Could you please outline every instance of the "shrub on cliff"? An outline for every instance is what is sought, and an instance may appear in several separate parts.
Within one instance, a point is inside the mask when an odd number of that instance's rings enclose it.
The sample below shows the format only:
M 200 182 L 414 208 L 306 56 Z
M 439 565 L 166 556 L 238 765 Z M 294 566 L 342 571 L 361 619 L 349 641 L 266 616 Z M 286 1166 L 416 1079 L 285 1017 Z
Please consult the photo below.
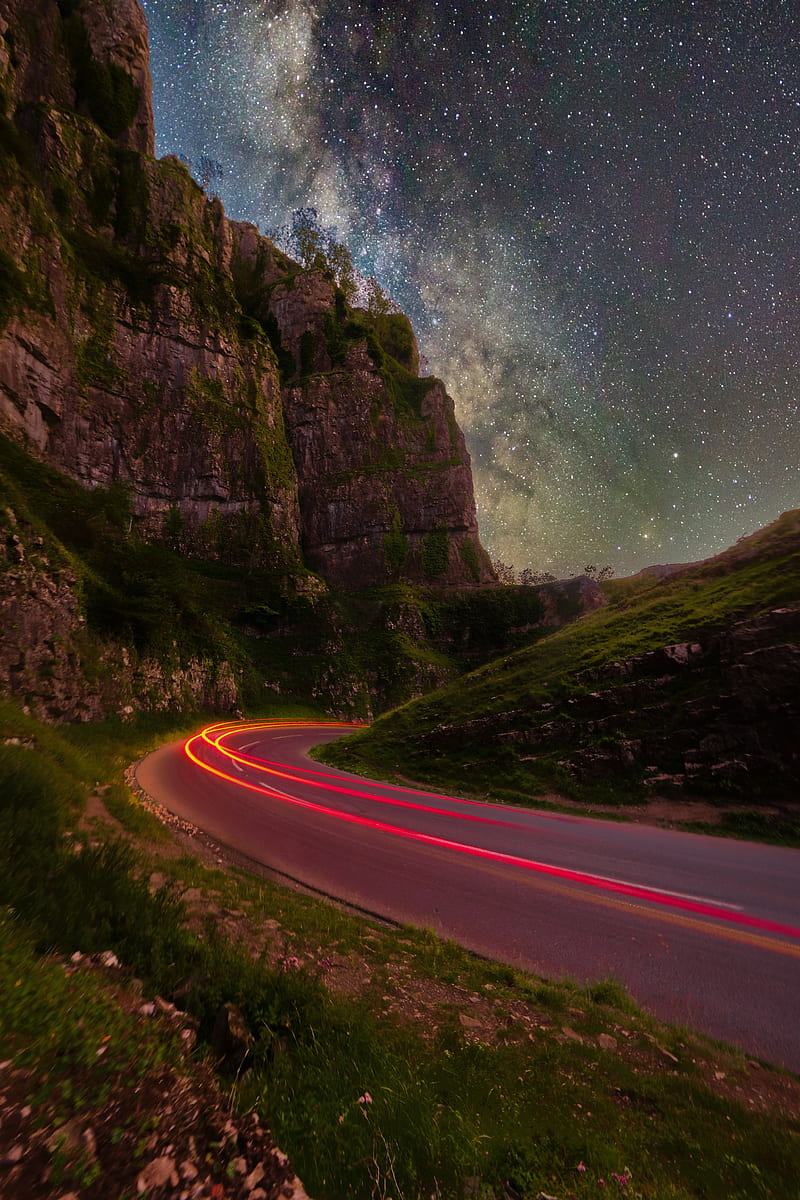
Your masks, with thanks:
M 447 569 L 449 562 L 450 543 L 448 534 L 445 529 L 435 529 L 426 533 L 422 540 L 421 553 L 422 567 L 426 578 L 432 581 L 444 574 Z

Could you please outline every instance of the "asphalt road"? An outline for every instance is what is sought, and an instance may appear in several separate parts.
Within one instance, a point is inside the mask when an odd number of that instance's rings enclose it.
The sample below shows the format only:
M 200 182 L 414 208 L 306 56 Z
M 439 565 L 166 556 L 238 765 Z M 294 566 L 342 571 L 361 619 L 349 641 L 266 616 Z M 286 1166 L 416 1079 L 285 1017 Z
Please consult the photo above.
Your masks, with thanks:
M 800 851 L 561 814 L 473 802 L 379 784 L 321 766 L 306 757 L 308 748 L 350 731 L 337 726 L 236 723 L 188 743 L 165 747 L 146 758 L 136 770 L 141 786 L 163 806 L 208 832 L 215 840 L 276 871 L 372 913 L 431 928 L 481 954 L 545 976 L 587 982 L 612 976 L 622 982 L 641 1005 L 662 1019 L 695 1028 L 800 1074 Z

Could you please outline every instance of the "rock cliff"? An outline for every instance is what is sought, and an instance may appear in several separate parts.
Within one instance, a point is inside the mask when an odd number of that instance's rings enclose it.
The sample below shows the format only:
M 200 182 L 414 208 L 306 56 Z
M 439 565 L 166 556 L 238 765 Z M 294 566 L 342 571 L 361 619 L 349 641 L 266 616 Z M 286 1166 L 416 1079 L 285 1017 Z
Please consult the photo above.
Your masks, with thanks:
M 183 654 L 172 636 L 167 638 L 158 653 L 143 652 L 127 639 L 97 635 L 84 617 L 85 590 L 70 563 L 7 506 L 2 523 L 7 531 L 0 550 L 0 693 L 19 697 L 33 716 L 50 721 L 98 721 L 114 712 L 124 717 L 141 708 L 232 711 L 239 705 L 242 671 L 234 671 L 228 662 L 210 655 L 211 647 Z
M 133 531 L 145 539 L 164 539 L 185 553 L 294 576 L 310 570 L 341 590 L 400 579 L 446 586 L 472 586 L 492 580 L 491 566 L 478 538 L 468 453 L 443 384 L 418 375 L 419 358 L 411 327 L 400 314 L 378 316 L 350 308 L 327 272 L 302 270 L 252 226 L 227 219 L 219 200 L 210 200 L 177 159 L 155 160 L 145 17 L 136 0 L 0 0 L 0 430 L 89 488 L 123 485 L 131 494 Z

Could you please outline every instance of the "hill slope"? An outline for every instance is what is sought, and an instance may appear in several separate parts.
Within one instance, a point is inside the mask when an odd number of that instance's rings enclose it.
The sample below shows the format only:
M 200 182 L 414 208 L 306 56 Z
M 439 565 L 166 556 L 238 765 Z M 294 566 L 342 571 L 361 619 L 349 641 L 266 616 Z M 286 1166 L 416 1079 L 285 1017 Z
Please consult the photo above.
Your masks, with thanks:
M 326 759 L 362 770 L 396 771 L 443 786 L 512 794 L 521 800 L 554 786 L 569 795 L 633 800 L 671 788 L 694 794 L 756 798 L 780 795 L 796 800 L 800 765 L 796 736 L 800 714 L 800 513 L 797 509 L 718 556 L 659 580 L 646 576 L 606 584 L 609 604 L 529 647 L 486 666 L 446 688 L 382 717 L 371 729 L 327 748 Z

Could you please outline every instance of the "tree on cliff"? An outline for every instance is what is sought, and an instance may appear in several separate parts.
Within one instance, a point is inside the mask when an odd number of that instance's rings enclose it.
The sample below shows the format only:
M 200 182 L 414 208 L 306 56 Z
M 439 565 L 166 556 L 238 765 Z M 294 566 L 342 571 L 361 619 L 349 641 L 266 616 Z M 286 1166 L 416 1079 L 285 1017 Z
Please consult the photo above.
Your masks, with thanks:
M 365 277 L 356 270 L 349 248 L 335 237 L 336 229 L 326 229 L 321 225 L 318 212 L 312 205 L 293 211 L 290 223 L 273 231 L 270 235 L 273 242 L 301 264 L 306 270 L 315 269 L 330 272 L 343 293 L 348 304 L 366 308 L 373 316 L 386 316 L 400 311 L 399 307 L 387 294 L 374 276 Z
M 385 316 L 400 311 L 398 305 L 388 296 L 375 277 L 372 276 L 363 281 L 359 298 L 370 313 L 376 316 Z
M 515 568 L 499 560 L 493 560 L 492 567 L 499 583 L 506 585 L 513 585 L 517 582 Z
M 506 585 L 536 586 L 546 583 L 557 582 L 557 577 L 551 573 L 536 571 L 530 568 L 523 569 L 518 575 L 513 565 L 508 565 L 501 561 L 493 561 L 492 565 L 499 583 Z M 608 565 L 598 570 L 596 566 L 591 564 L 584 567 L 582 571 L 573 573 L 570 577 L 574 578 L 584 576 L 599 582 L 611 579 L 615 573 L 614 568 Z
M 313 269 L 330 271 L 349 303 L 353 303 L 358 289 L 355 269 L 349 249 L 335 238 L 335 231 L 321 227 L 317 210 L 312 205 L 293 211 L 290 224 L 282 226 L 271 234 L 273 242 L 298 261 L 307 270 Z
M 612 578 L 616 572 L 611 566 L 607 565 L 600 569 L 593 565 L 586 565 L 580 574 L 599 581 L 603 581 Z
M 296 258 L 304 268 L 328 267 L 325 249 L 326 235 L 319 223 L 317 210 L 311 206 L 293 211 L 290 226 L 281 226 L 272 239 L 282 244 L 287 253 Z
M 348 303 L 353 303 L 358 287 L 356 279 L 356 274 L 350 251 L 343 243 L 332 241 L 329 246 L 327 252 L 328 268 L 332 270 L 339 286 L 344 294 Z
M 196 163 L 181 154 L 180 159 L 194 174 L 197 181 L 204 190 L 208 192 L 209 186 L 213 180 L 224 178 L 225 170 L 221 163 L 207 156 L 202 156 Z M 217 194 L 209 191 L 210 198 L 214 199 Z
M 535 571 L 530 568 L 525 568 L 520 572 L 519 579 L 519 583 L 524 586 L 535 586 L 543 583 L 556 582 L 556 576 L 549 572 L 541 572 Z

